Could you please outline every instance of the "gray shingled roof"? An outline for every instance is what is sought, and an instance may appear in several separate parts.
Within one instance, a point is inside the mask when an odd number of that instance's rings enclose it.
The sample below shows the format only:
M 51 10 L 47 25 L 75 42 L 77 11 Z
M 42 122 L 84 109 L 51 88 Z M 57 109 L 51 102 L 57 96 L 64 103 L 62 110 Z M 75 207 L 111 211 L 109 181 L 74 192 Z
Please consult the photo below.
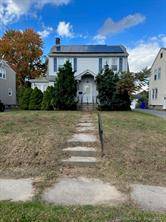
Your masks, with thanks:
M 127 53 L 125 47 L 121 45 L 115 45 L 111 46 L 105 45 L 60 45 L 58 48 L 56 45 L 52 47 L 51 52 L 52 53 Z

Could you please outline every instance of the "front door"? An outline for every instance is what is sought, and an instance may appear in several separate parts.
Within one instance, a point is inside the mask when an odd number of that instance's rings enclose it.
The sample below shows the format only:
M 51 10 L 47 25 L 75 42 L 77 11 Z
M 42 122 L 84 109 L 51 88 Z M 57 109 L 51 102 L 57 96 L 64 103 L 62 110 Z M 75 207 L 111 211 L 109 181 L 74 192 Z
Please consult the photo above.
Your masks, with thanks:
M 83 103 L 92 103 L 92 83 L 84 83 L 83 88 Z

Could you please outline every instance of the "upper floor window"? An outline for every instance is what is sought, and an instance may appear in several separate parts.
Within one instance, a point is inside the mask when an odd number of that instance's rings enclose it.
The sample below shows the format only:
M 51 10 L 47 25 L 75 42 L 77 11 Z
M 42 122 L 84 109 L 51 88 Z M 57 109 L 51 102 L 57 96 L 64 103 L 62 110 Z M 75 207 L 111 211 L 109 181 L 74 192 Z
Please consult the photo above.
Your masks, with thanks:
M 72 69 L 73 67 L 73 58 L 66 58 L 60 57 L 60 59 L 59 57 L 57 61 L 58 69 L 63 67 L 67 60 L 68 61 L 72 64 Z
M 117 65 L 111 65 L 112 72 L 113 71 L 117 71 Z
M 159 69 L 155 69 L 154 74 L 154 80 L 160 80 L 161 76 L 161 68 L 157 68 Z
M 154 80 L 157 80 L 157 69 L 155 69 L 154 74 Z
M 110 65 L 110 61 L 109 58 L 102 58 L 102 68 L 104 69 L 107 64 L 109 66 Z
M 163 57 L 163 53 L 161 53 L 160 56 L 161 59 Z
M 6 69 L 2 67 L 0 67 L 0 79 L 6 79 Z
M 158 68 L 158 79 L 162 78 L 161 77 L 161 68 Z
M 112 57 L 112 65 L 117 65 L 118 59 L 116 57 Z

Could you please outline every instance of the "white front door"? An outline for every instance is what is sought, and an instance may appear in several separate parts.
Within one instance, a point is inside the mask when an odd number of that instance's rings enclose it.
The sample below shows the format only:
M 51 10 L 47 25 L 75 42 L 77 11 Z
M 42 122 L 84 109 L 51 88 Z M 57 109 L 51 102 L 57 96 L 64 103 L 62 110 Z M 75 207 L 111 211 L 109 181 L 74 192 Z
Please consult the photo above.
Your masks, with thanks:
M 83 103 L 92 103 L 92 83 L 84 83 L 83 88 Z

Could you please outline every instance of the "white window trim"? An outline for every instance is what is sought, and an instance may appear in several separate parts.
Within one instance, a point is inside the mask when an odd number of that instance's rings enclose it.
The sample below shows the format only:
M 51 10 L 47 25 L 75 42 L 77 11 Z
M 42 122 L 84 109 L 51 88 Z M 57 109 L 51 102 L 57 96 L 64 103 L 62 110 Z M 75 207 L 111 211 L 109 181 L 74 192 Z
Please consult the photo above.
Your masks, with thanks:
M 6 79 L 6 69 L 2 67 L 0 67 L 0 71 L 2 75 L 2 77 L 0 77 L 0 79 Z

